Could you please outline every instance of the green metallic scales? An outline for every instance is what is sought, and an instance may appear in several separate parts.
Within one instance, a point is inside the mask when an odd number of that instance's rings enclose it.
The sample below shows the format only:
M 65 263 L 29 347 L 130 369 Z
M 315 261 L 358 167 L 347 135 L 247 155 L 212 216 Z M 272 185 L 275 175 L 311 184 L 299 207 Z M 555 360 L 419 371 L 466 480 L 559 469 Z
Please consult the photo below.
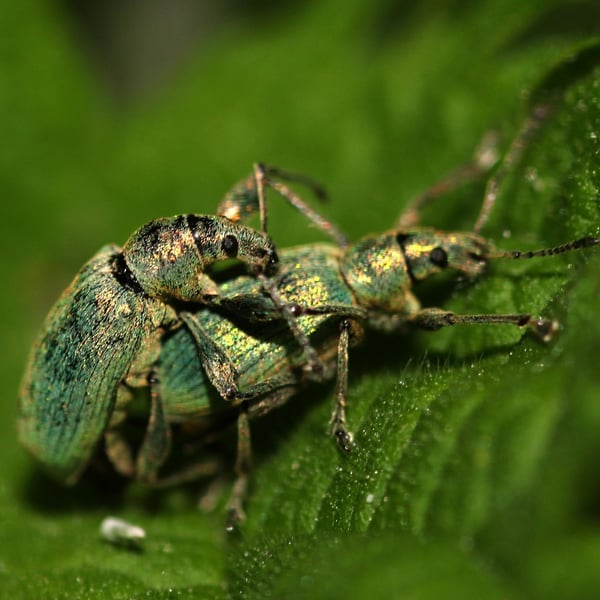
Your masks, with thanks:
M 196 215 L 180 215 L 172 218 L 156 219 L 143 226 L 131 236 L 122 249 L 129 267 L 136 275 L 137 281 L 147 294 L 169 300 L 194 301 L 201 302 L 208 296 L 218 296 L 218 288 L 209 276 L 203 273 L 205 268 L 216 261 L 239 256 L 250 265 L 264 271 L 269 265 L 269 261 L 274 254 L 272 245 L 266 236 L 252 229 L 233 223 L 226 218 Z M 222 242 L 231 239 L 231 249 L 225 248 Z
M 21 392 L 19 431 L 21 441 L 36 457 L 41 458 L 50 472 L 60 479 L 70 483 L 77 478 L 105 429 L 114 404 L 116 389 L 142 344 L 166 317 L 166 310 L 157 300 L 135 293 L 121 285 L 113 275 L 113 263 L 121 250 L 115 246 L 106 246 L 86 264 L 70 286 L 62 295 L 46 320 L 38 343 L 34 346 Z
M 223 316 L 216 311 L 201 310 L 196 313 L 196 318 L 209 336 L 214 339 L 235 365 L 239 375 L 238 384 L 241 391 L 259 381 L 268 381 L 283 373 L 291 375 L 293 383 L 300 384 L 304 379 L 300 368 L 305 360 L 302 352 L 283 320 L 273 319 L 267 322 L 253 323 L 252 317 L 240 318 Z M 180 328 L 163 342 L 157 373 L 162 404 L 167 420 L 178 421 L 199 416 L 226 406 L 209 382 L 201 364 L 193 337 L 186 328 Z M 340 271 L 340 249 L 327 243 L 280 250 L 280 267 L 275 279 L 279 293 L 287 303 L 313 306 L 334 305 L 355 306 L 355 300 Z M 299 324 L 326 364 L 330 376 L 334 375 L 332 364 L 337 352 L 337 333 L 339 317 L 335 315 L 306 315 L 298 317 Z M 234 299 L 237 295 L 248 296 L 260 294 L 260 288 L 255 279 L 243 276 L 221 284 L 221 296 L 226 299 Z M 294 393 L 289 385 L 286 394 Z
M 160 350 L 160 339 L 165 332 L 180 324 L 176 306 L 179 301 L 204 302 L 218 301 L 218 287 L 203 270 L 216 261 L 237 257 L 259 273 L 272 268 L 277 259 L 272 243 L 265 234 L 217 216 L 180 215 L 175 217 L 151 221 L 133 234 L 122 249 L 115 246 L 105 246 L 84 266 L 50 312 L 31 354 L 21 387 L 18 428 L 21 442 L 57 479 L 73 484 L 87 464 L 102 435 L 118 425 L 125 417 L 131 387 L 146 386 Z M 113 437 L 113 445 L 107 444 L 107 451 L 122 472 L 131 473 L 133 468 L 121 451 L 119 441 Z
M 371 236 L 364 238 L 347 251 L 342 261 L 346 279 L 348 285 L 359 298 L 365 307 L 376 306 L 387 309 L 403 310 L 407 300 L 406 293 L 410 287 L 410 279 L 407 272 L 407 264 L 401 249 L 396 240 L 394 232 L 377 236 Z

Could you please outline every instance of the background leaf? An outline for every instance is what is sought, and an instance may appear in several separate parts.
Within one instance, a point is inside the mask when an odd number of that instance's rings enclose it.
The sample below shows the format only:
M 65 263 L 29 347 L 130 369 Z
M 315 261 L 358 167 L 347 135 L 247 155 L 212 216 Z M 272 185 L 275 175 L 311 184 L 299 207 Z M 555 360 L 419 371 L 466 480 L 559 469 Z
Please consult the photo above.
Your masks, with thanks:
M 600 340 L 598 254 L 595 250 L 545 260 L 491 265 L 489 276 L 463 290 L 427 291 L 427 300 L 464 313 L 530 311 L 559 319 L 564 328 L 549 346 L 504 327 L 467 327 L 388 338 L 373 335 L 351 354 L 350 421 L 358 446 L 350 456 L 341 456 L 326 435 L 332 387 L 314 386 L 253 427 L 255 464 L 246 523 L 238 536 L 224 537 L 222 512 L 203 514 L 195 509 L 195 488 L 150 494 L 135 486 L 119 492 L 90 479 L 66 491 L 45 480 L 15 443 L 16 392 L 28 349 L 49 306 L 85 260 L 106 242 L 122 243 L 136 227 L 153 217 L 181 212 L 213 212 L 219 197 L 258 160 L 310 174 L 326 183 L 333 200 L 321 210 L 354 238 L 391 227 L 407 200 L 468 159 L 486 130 L 498 129 L 506 150 L 533 102 L 552 96 L 559 107 L 503 183 L 485 234 L 502 247 L 523 249 L 558 244 L 582 235 L 598 235 L 599 73 L 593 36 L 599 10 L 594 2 L 488 0 L 478 3 L 442 0 L 397 3 L 329 0 L 318 3 L 252 3 L 251 11 L 234 1 L 191 22 L 187 45 L 168 33 L 173 11 L 123 12 L 121 46 L 92 46 L 95 4 L 85 4 L 88 21 L 76 20 L 74 4 L 29 1 L 3 7 L 0 77 L 0 167 L 4 290 L 2 301 L 3 376 L 7 384 L 0 422 L 0 587 L 11 598 L 182 597 L 502 597 L 594 597 L 600 587 L 597 571 L 600 548 L 598 521 L 600 403 L 595 351 Z M 476 217 L 484 185 L 465 186 L 426 209 L 425 222 L 441 228 L 470 229 Z M 112 512 L 146 527 L 148 539 L 144 553 L 123 552 L 98 541 L 99 520 Z M 272 201 L 272 233 L 280 247 L 321 239 L 287 208 Z M 153 54 L 151 64 L 132 62 L 144 34 L 152 47 L 186 47 L 167 76 Z M 163 73 L 161 85 L 133 85 L 144 72 Z M 114 65 L 134 64 L 129 74 L 114 76 Z

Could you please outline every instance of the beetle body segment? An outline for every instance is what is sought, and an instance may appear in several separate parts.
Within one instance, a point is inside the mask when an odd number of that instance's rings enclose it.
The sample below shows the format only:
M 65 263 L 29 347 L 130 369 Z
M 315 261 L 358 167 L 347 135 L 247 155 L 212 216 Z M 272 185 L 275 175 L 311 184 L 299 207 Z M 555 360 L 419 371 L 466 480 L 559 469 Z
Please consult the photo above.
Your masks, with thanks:
M 407 295 L 411 286 L 411 280 L 409 276 L 405 257 L 395 235 L 391 233 L 378 236 L 374 235 L 365 237 L 347 249 L 342 259 L 340 267 L 343 271 L 346 283 L 353 291 L 361 305 L 368 307 L 375 307 L 385 310 L 403 311 L 407 302 Z

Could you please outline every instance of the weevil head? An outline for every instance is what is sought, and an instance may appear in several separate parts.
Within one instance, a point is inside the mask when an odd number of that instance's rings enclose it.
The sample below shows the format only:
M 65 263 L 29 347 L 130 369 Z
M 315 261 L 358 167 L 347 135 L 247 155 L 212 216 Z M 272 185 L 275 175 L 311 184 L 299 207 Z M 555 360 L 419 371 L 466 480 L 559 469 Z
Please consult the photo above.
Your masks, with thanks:
M 476 234 L 460 232 L 443 232 L 432 229 L 420 229 L 411 231 L 396 231 L 396 240 L 404 255 L 410 277 L 416 281 L 421 281 L 434 274 L 442 271 L 453 270 L 458 272 L 468 278 L 474 278 L 481 274 L 485 268 L 488 254 L 490 250 L 489 245 L 485 240 Z
M 487 243 L 477 235 L 466 233 L 447 233 L 425 228 L 412 230 L 392 230 L 379 235 L 369 235 L 346 249 L 341 264 L 342 272 L 345 280 L 360 305 L 396 312 L 402 312 L 412 300 L 411 288 L 413 284 L 441 271 L 452 269 L 472 278 L 482 272 L 486 261 Z
M 195 247 L 204 265 L 208 265 L 220 260 L 237 259 L 248 265 L 254 272 L 267 273 L 272 272 L 278 263 L 278 259 L 273 242 L 266 234 L 244 225 L 236 223 L 225 217 L 198 215 L 187 215 L 188 223 L 195 243 Z
M 207 267 L 219 260 L 238 259 L 247 264 L 253 271 L 270 274 L 276 267 L 278 259 L 272 240 L 263 233 L 242 225 L 234 223 L 224 217 L 191 214 L 153 220 L 136 231 L 124 245 L 122 254 L 132 277 L 145 294 L 155 297 L 197 302 L 218 293 L 216 285 L 204 272 Z
M 278 263 L 278 259 L 273 242 L 266 234 L 241 224 L 233 222 L 227 218 L 213 215 L 187 215 L 187 224 L 192 237 L 194 250 L 203 266 L 207 266 L 215 262 L 228 259 L 237 259 L 246 264 L 255 272 L 265 272 Z
M 264 233 L 243 225 L 234 223 L 224 219 L 227 233 L 224 236 L 224 241 L 230 239 L 235 240 L 234 245 L 236 249 L 236 256 L 228 256 L 231 258 L 238 258 L 248 265 L 254 272 L 269 275 L 274 274 L 278 266 L 279 260 L 274 244 L 270 238 Z

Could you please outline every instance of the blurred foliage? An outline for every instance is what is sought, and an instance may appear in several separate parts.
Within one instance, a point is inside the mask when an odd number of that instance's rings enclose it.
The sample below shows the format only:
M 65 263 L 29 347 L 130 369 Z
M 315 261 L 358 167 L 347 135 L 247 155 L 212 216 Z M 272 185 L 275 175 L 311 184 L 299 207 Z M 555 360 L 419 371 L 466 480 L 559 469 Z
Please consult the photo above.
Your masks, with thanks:
M 255 465 L 245 525 L 237 536 L 224 536 L 222 510 L 207 515 L 195 509 L 196 487 L 152 494 L 134 485 L 123 491 L 108 490 L 93 480 L 66 491 L 46 480 L 16 445 L 14 431 L 18 382 L 29 346 L 49 305 L 85 260 L 106 242 L 120 242 L 149 218 L 181 212 L 212 212 L 220 196 L 259 160 L 310 174 L 326 183 L 333 200 L 321 210 L 354 237 L 391 227 L 405 202 L 469 157 L 485 131 L 497 128 L 507 149 L 533 100 L 553 98 L 559 107 L 505 181 L 485 234 L 507 248 L 532 248 L 598 233 L 599 144 L 600 124 L 598 52 L 592 38 L 600 10 L 592 0 L 511 0 L 339 1 L 276 3 L 227 3 L 213 20 L 196 17 L 162 75 L 134 89 L 113 68 L 122 61 L 149 72 L 158 57 L 121 46 L 93 38 L 94 4 L 77 13 L 72 2 L 27 1 L 3 4 L 0 41 L 0 168 L 4 291 L 2 301 L 3 378 L 7 383 L 0 428 L 0 589 L 10 598 L 272 597 L 281 598 L 596 597 L 600 584 L 599 376 L 595 356 L 600 341 L 598 255 L 595 250 L 554 259 L 492 266 L 490 276 L 473 286 L 430 299 L 462 313 L 531 311 L 558 318 L 565 327 L 548 347 L 503 327 L 463 327 L 434 334 L 420 333 L 389 339 L 373 336 L 351 354 L 350 423 L 356 434 L 357 451 L 344 458 L 325 434 L 332 394 L 329 386 L 314 386 L 281 410 L 254 424 Z M 484 184 L 465 186 L 427 209 L 427 222 L 439 227 L 468 229 L 475 220 Z M 148 538 L 144 553 L 113 549 L 98 539 L 98 523 L 110 511 L 146 527 Z M 272 234 L 280 246 L 320 239 L 296 214 L 272 201 Z M 156 9 L 153 19 L 128 17 L 132 41 L 141 36 L 135 25 L 143 22 L 145 38 L 169 47 L 164 14 Z

